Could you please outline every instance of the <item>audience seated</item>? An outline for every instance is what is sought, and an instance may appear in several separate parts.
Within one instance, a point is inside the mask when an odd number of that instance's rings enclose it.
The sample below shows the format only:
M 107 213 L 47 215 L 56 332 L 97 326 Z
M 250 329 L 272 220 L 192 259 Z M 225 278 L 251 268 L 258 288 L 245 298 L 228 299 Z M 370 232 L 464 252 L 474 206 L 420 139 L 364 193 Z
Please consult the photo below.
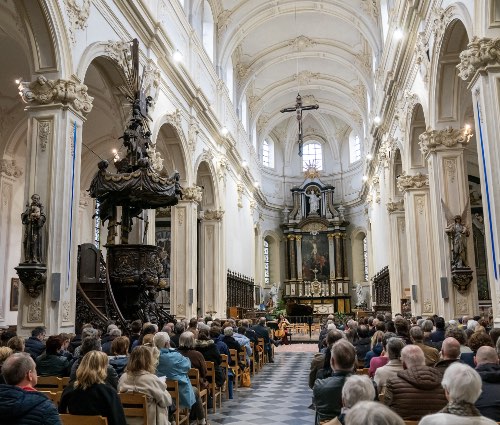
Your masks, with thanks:
M 4 361 L 1 371 L 6 383 L 5 385 L 0 385 L 0 423 L 4 424 L 13 425 L 17 424 L 22 425 L 57 425 L 61 423 L 59 417 L 56 407 L 45 395 L 39 392 L 34 388 L 37 383 L 37 375 L 35 363 L 28 353 L 14 353 Z
M 146 335 L 154 335 L 157 331 L 157 326 L 148 322 L 147 322 L 143 324 L 143 327 L 141 333 L 139 337 L 136 341 L 133 342 L 132 346 L 132 350 L 137 346 L 138 346 L 145 344 L 143 340 Z
M 444 318 L 440 317 L 437 317 L 435 321 L 435 331 L 430 334 L 430 340 L 434 343 L 438 343 L 444 340 L 445 338 L 445 322 Z
M 375 373 L 378 368 L 386 365 L 389 360 L 387 352 L 387 343 L 390 338 L 396 337 L 396 333 L 386 332 L 382 339 L 382 351 L 378 357 L 374 357 L 370 360 L 369 373 L 370 378 L 374 378 Z M 382 323 L 384 322 L 379 322 Z
M 401 359 L 401 352 L 404 346 L 404 342 L 400 338 L 395 337 L 388 339 L 386 347 L 389 360 L 385 366 L 380 367 L 376 369 L 374 377 L 374 382 L 376 383 L 377 387 L 379 393 L 384 393 L 387 380 L 392 377 L 396 375 L 396 373 L 403 370 L 403 365 Z
M 10 338 L 7 343 L 7 347 L 11 348 L 13 352 L 25 352 L 25 343 L 24 339 L 18 336 L 13 336 L 15 337 Z
M 468 338 L 468 344 L 472 352 L 468 353 L 462 353 L 459 358 L 465 363 L 474 368 L 475 366 L 474 361 L 474 357 L 480 347 L 484 346 L 488 346 L 493 347 L 493 344 L 491 338 L 487 333 L 483 332 L 475 332 Z M 468 323 L 475 322 L 469 320 Z
M 207 370 L 205 360 L 203 356 L 200 352 L 195 349 L 195 340 L 193 332 L 185 331 L 181 336 L 179 340 L 179 345 L 178 352 L 184 356 L 190 359 L 191 363 L 191 367 L 198 369 L 200 378 L 200 384 L 202 388 L 208 387 L 208 383 L 206 379 Z
M 217 387 L 222 387 L 225 381 L 225 377 L 220 366 L 221 362 L 221 357 L 216 345 L 213 340 L 209 336 L 209 332 L 204 329 L 199 331 L 198 338 L 195 342 L 195 349 L 200 352 L 205 360 L 214 363 L 215 373 L 215 379 Z
M 345 339 L 341 339 L 332 345 L 331 366 L 333 371 L 332 376 L 324 379 L 317 379 L 313 388 L 313 402 L 316 408 L 316 424 L 326 420 L 330 420 L 336 417 L 341 413 L 342 401 L 342 391 L 346 378 L 352 374 L 355 368 L 356 358 L 354 346 Z
M 332 372 L 331 365 L 331 348 L 333 344 L 344 337 L 343 333 L 336 329 L 332 329 L 327 333 L 326 339 L 327 347 L 323 349 L 321 353 L 316 353 L 313 358 L 311 365 L 309 376 L 309 387 L 312 389 L 317 378 L 318 379 L 323 379 L 331 376 Z
M 144 346 L 139 346 L 132 351 L 125 373 L 121 376 L 118 386 L 119 392 L 137 392 L 147 395 L 148 415 L 148 425 L 164 424 L 168 423 L 168 412 L 167 408 L 172 404 L 172 399 L 170 395 L 166 390 L 165 383 L 160 380 L 154 373 L 156 368 L 154 358 L 152 352 L 152 348 Z M 134 418 L 135 421 L 129 418 L 128 425 L 138 424 L 139 425 L 143 423 L 142 418 Z
M 14 353 L 12 349 L 8 347 L 2 347 L 4 346 L 0 347 L 0 370 L 2 366 L 6 359 Z M 0 384 L 4 384 L 6 383 L 3 377 L 3 375 L 0 371 Z
M 76 372 L 76 381 L 70 383 L 64 390 L 59 405 L 59 412 L 75 415 L 98 415 L 106 417 L 109 425 L 126 425 L 126 420 L 122 405 L 115 389 L 106 383 L 107 371 L 109 370 L 108 363 L 108 358 L 106 354 L 100 351 L 92 350 L 84 355 Z
M 345 419 L 345 425 L 405 425 L 404 420 L 394 412 L 379 402 L 367 401 L 359 402 L 352 408 L 348 412 Z
M 34 360 L 44 352 L 45 348 L 44 340 L 46 333 L 45 327 L 37 327 L 32 330 L 32 335 L 26 340 L 25 345 L 25 351 L 30 354 L 33 359 Z
M 375 330 L 375 332 L 371 334 L 370 349 L 367 353 L 365 357 L 364 368 L 370 368 L 370 363 L 372 358 L 380 356 L 383 350 L 383 346 L 382 342 L 384 334 L 382 331 Z
M 340 415 L 325 424 L 326 425 L 345 425 L 345 415 L 356 403 L 364 401 L 373 401 L 377 395 L 372 382 L 367 376 L 351 375 L 346 380 L 342 390 L 342 407 Z
M 451 337 L 455 338 L 459 343 L 460 345 L 460 353 L 470 353 L 473 351 L 466 345 L 467 343 L 467 336 L 466 332 L 462 329 L 455 326 L 450 325 L 446 330 L 445 334 L 446 338 Z
M 182 321 L 178 321 L 174 326 L 174 331 L 173 329 L 174 334 L 171 338 L 171 342 L 172 346 L 177 347 L 179 346 L 179 339 L 181 334 L 184 333 L 185 329 L 186 329 L 184 324 Z
M 197 339 L 198 335 L 198 322 L 197 318 L 191 318 L 190 320 L 187 328 L 186 331 L 189 332 L 193 333 L 195 339 Z
M 119 379 L 123 373 L 128 363 L 128 352 L 130 343 L 128 338 L 125 336 L 119 336 L 112 341 L 111 346 L 111 352 L 112 356 L 109 357 L 109 364 L 113 367 L 117 374 Z
M 360 325 L 357 329 L 358 338 L 353 344 L 355 348 L 356 352 L 357 360 L 357 367 L 364 367 L 366 354 L 370 351 L 371 340 L 368 327 L 365 325 Z
M 240 346 L 242 351 L 245 351 L 246 364 L 249 365 L 250 363 L 250 357 L 252 354 L 252 349 L 250 345 L 250 340 L 244 334 L 244 330 L 242 329 L 243 333 L 237 332 L 240 330 L 238 329 L 233 333 L 233 337 Z
M 425 360 L 425 364 L 428 366 L 434 366 L 439 360 L 439 352 L 436 348 L 428 346 L 429 345 L 424 344 L 423 339 L 424 335 L 422 330 L 419 326 L 415 326 L 410 329 L 409 333 L 410 335 L 411 343 L 421 348 L 424 354 Z
M 50 336 L 47 340 L 45 353 L 36 358 L 36 363 L 37 373 L 41 376 L 69 376 L 70 368 L 70 362 L 66 357 L 59 355 L 62 345 L 62 339 L 58 336 Z
M 110 329 L 107 337 L 106 340 L 102 339 L 102 351 L 108 355 L 108 356 L 112 354 L 111 347 L 114 340 L 122 335 L 121 330 L 117 328 L 112 328 L 114 329 Z
M 131 332 L 129 338 L 129 352 L 131 352 L 133 343 L 137 340 L 139 339 L 141 330 L 142 330 L 142 324 L 141 320 L 135 320 L 131 323 L 130 328 Z
M 492 347 L 484 346 L 479 348 L 475 356 L 476 370 L 480 376 L 482 381 L 482 391 L 480 396 L 476 401 L 475 405 L 482 415 L 495 421 L 500 423 L 500 370 L 499 359 L 496 350 Z
M 89 326 L 82 329 L 82 331 L 81 340 L 79 344 L 74 350 L 73 355 L 75 359 L 78 359 L 79 357 L 83 357 L 83 354 L 81 354 L 82 346 L 84 340 L 89 337 L 94 339 L 99 340 L 99 333 L 97 329 L 91 327 L 91 325 L 87 325 Z M 99 343 L 100 345 L 100 340 Z
M 405 344 L 406 345 L 411 344 L 411 340 L 409 334 L 409 326 L 408 321 L 401 316 L 402 315 L 397 315 L 395 319 L 394 323 L 396 330 L 396 334 L 398 338 L 402 339 Z
M 396 376 L 392 377 L 387 380 L 384 403 L 398 414 L 405 420 L 418 420 L 424 415 L 438 411 L 446 405 L 446 398 L 441 383 L 442 375 L 436 368 L 425 365 L 425 359 L 423 351 L 420 347 L 413 345 L 409 345 L 404 347 L 401 353 L 401 359 L 405 370 L 397 372 Z
M 269 335 L 269 329 L 266 325 L 266 321 L 265 317 L 260 317 L 257 325 L 252 328 L 255 332 L 258 338 L 263 338 L 264 342 L 264 348 L 270 363 L 274 363 L 273 355 L 271 345 L 272 341 Z M 231 349 L 232 347 L 227 346 Z
M 463 363 L 460 359 L 460 344 L 455 338 L 449 337 L 443 341 L 441 350 L 440 355 L 440 360 L 435 364 L 435 368 L 439 370 L 443 374 L 449 365 L 453 363 L 458 362 Z
M 478 373 L 466 364 L 454 363 L 447 368 L 442 379 L 442 385 L 445 391 L 449 403 L 440 412 L 426 416 L 418 423 L 421 425 L 496 425 L 495 421 L 482 416 L 480 412 L 474 405 L 481 393 L 481 379 Z

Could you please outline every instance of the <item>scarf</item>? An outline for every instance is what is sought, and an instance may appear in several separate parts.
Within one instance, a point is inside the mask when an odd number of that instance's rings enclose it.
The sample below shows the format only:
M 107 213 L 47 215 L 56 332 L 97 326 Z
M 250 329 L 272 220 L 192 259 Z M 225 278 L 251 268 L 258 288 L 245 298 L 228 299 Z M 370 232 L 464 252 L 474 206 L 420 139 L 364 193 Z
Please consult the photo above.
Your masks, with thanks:
M 476 416 L 481 416 L 481 414 L 474 404 L 463 401 L 450 401 L 447 406 L 444 407 L 439 413 L 447 413 L 459 416 L 469 416 L 467 417 Z

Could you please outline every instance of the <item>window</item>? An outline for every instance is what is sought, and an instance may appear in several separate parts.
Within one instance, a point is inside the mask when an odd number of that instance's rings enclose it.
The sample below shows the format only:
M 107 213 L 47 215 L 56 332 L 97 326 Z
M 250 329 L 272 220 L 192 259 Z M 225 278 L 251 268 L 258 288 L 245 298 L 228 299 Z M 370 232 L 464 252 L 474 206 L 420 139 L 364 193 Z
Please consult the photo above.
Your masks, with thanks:
M 351 133 L 349 137 L 349 152 L 350 162 L 351 164 L 361 159 L 361 146 L 360 139 L 358 135 L 354 135 L 351 131 Z
M 202 38 L 203 46 L 211 61 L 213 62 L 214 52 L 214 24 L 212 12 L 211 8 L 207 0 L 204 0 L 202 30 Z
M 367 281 L 368 281 L 368 251 L 367 238 L 368 237 L 364 236 L 363 241 L 363 262 L 364 280 Z
M 234 90 L 233 75 L 234 73 L 233 68 L 233 64 L 231 59 L 229 59 L 226 69 L 226 85 L 228 89 L 229 97 L 231 101 L 234 105 Z
M 248 130 L 247 125 L 248 125 L 247 120 L 247 102 L 246 95 L 244 95 L 242 100 L 241 107 L 241 121 L 246 131 Z
M 264 241 L 264 283 L 269 285 L 270 281 L 270 272 L 269 251 L 269 243 L 265 238 Z
M 100 249 L 100 223 L 101 225 L 99 214 L 99 208 L 100 204 L 98 200 L 96 198 L 95 203 L 95 212 L 94 233 L 94 244 L 97 249 Z
M 322 170 L 322 148 L 320 143 L 316 141 L 306 143 L 303 148 L 302 163 L 304 172 L 313 165 L 317 170 Z
M 268 141 L 269 140 L 264 140 L 262 147 L 262 162 L 265 167 L 274 168 L 274 147 L 273 143 Z

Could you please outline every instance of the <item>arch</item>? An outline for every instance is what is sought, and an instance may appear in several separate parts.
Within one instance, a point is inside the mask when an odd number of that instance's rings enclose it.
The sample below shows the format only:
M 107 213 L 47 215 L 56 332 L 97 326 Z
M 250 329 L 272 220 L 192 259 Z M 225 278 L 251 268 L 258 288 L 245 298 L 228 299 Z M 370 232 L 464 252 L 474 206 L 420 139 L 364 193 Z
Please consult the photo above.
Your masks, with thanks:
M 93 43 L 86 47 L 86 48 L 82 54 L 76 68 L 76 75 L 80 81 L 84 81 L 85 77 L 92 62 L 98 58 L 104 58 L 114 63 L 124 79 L 123 56 L 123 52 L 129 49 L 129 43 L 119 40 L 113 41 L 109 40 L 104 42 L 102 41 Z
M 408 127 L 408 149 L 405 149 L 407 161 L 406 162 L 407 169 L 404 171 L 414 170 L 426 173 L 427 169 L 427 163 L 421 151 L 420 152 L 419 135 L 426 131 L 427 126 L 422 105 L 418 102 L 410 113 L 410 123 Z
M 281 282 L 280 265 L 280 238 L 275 231 L 266 230 L 262 235 L 262 242 L 259 259 L 260 258 L 264 267 L 262 267 L 263 273 L 262 280 L 265 285 L 270 285 L 274 282 Z M 269 276 L 269 281 L 270 282 L 266 283 L 265 274 L 266 268 L 265 270 L 264 245 L 264 241 L 267 241 L 269 250 L 269 270 L 268 268 Z
M 208 209 L 213 210 L 219 209 L 221 206 L 220 192 L 218 182 L 215 176 L 217 176 L 216 169 L 212 159 L 205 154 L 203 154 L 198 157 L 194 168 L 196 171 L 196 185 L 202 187 L 203 195 L 202 202 L 200 206 L 202 210 Z
M 366 282 L 368 264 L 367 233 L 366 229 L 362 227 L 356 227 L 351 234 L 352 271 L 352 280 L 353 284 L 357 283 Z
M 391 158 L 390 175 L 389 188 L 390 198 L 395 201 L 401 198 L 403 194 L 398 187 L 397 183 L 397 179 L 403 172 L 403 164 L 401 152 L 399 148 L 396 148 L 393 153 Z
M 203 0 L 202 19 L 202 43 L 205 50 L 208 56 L 213 63 L 214 60 L 215 28 L 214 23 L 214 19 L 211 6 L 208 0 Z

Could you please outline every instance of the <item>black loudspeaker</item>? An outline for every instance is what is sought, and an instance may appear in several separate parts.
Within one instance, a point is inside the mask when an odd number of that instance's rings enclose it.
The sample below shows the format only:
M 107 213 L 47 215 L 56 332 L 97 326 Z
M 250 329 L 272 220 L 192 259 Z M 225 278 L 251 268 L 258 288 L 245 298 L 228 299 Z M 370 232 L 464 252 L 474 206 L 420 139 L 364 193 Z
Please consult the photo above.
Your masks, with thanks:
M 448 279 L 447 277 L 442 277 L 440 278 L 441 286 L 441 295 L 443 299 L 447 299 L 449 298 Z
M 413 302 L 417 302 L 418 301 L 417 296 L 417 285 L 413 285 L 411 286 L 412 294 L 412 298 Z
M 52 273 L 52 287 L 51 300 L 52 302 L 56 302 L 60 301 L 60 297 L 61 277 L 61 273 Z
M 191 305 L 193 304 L 194 298 L 194 290 L 192 289 L 188 289 L 188 304 Z

